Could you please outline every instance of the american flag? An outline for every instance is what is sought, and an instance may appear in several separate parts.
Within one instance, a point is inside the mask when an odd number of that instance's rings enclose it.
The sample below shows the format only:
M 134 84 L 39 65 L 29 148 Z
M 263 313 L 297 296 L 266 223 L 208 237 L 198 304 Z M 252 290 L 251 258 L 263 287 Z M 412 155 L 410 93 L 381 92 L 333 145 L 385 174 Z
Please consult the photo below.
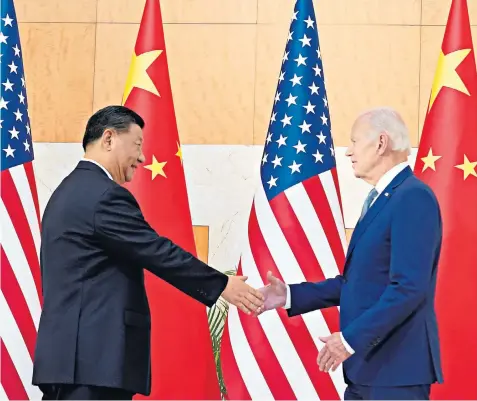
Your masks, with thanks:
M 42 304 L 39 259 L 40 237 L 40 220 L 38 199 L 32 163 L 34 158 L 22 56 L 22 51 L 13 0 L 1 0 L 0 61 L 1 72 L 0 115 L 1 139 L 1 193 L 0 216 L 1 223 L 0 310 L 1 321 L 0 326 L 0 399 L 41 399 L 41 394 L 38 389 L 31 384 L 34 351 Z
M 261 179 L 254 197 L 248 223 L 248 234 L 241 254 L 238 273 L 249 277 L 248 283 L 257 289 L 267 283 L 266 275 L 269 270 L 287 284 L 308 281 L 320 281 L 342 273 L 347 245 L 336 168 L 336 163 L 317 27 L 312 0 L 297 0 L 288 35 L 260 168 Z M 269 311 L 256 318 L 243 314 L 231 305 L 222 338 L 221 363 L 228 399 L 281 400 L 307 399 L 343 399 L 345 385 L 341 369 L 328 373 L 320 372 L 316 362 L 318 351 L 323 345 L 318 338 L 339 330 L 339 310 L 335 307 L 288 319 L 285 309 Z

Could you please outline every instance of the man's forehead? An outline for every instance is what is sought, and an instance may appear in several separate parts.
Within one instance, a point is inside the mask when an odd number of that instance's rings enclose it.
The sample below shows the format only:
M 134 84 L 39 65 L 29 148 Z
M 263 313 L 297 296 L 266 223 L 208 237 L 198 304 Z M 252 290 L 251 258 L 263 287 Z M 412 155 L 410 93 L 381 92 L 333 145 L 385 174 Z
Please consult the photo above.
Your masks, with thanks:
M 129 132 L 131 133 L 135 140 L 140 140 L 142 143 L 143 139 L 143 132 L 141 128 L 136 124 L 132 124 L 130 127 Z
M 351 134 L 351 136 L 355 137 L 356 136 L 360 136 L 364 131 L 368 129 L 369 125 L 368 119 L 365 117 L 359 117 L 354 123 L 352 127 Z

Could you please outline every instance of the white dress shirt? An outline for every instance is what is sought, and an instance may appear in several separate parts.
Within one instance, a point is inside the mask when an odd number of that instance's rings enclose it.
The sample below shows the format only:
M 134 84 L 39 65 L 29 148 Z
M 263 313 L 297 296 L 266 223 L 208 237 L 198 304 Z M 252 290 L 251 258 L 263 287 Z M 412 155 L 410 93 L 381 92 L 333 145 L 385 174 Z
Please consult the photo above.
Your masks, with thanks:
M 375 188 L 378 193 L 378 194 L 374 200 L 371 205 L 374 204 L 374 203 L 379 196 L 384 190 L 393 180 L 395 177 L 407 167 L 409 166 L 409 162 L 403 162 L 401 163 L 396 165 L 389 170 L 380 178 L 375 187 Z
M 409 165 L 408 162 L 403 162 L 396 165 L 385 173 L 378 181 L 374 188 L 375 188 L 378 194 L 372 202 L 370 208 L 376 200 L 384 190 L 400 172 L 401 172 Z M 289 309 L 291 305 L 291 296 L 290 289 L 288 285 L 286 285 L 287 289 L 287 295 L 286 302 L 284 306 L 285 309 Z M 347 351 L 353 355 L 354 351 L 346 341 L 340 331 L 341 339 Z
M 107 175 L 111 180 L 113 180 L 112 176 L 102 165 L 95 161 L 91 159 L 83 158 L 82 157 L 81 161 L 85 161 L 90 162 L 96 165 L 102 169 Z

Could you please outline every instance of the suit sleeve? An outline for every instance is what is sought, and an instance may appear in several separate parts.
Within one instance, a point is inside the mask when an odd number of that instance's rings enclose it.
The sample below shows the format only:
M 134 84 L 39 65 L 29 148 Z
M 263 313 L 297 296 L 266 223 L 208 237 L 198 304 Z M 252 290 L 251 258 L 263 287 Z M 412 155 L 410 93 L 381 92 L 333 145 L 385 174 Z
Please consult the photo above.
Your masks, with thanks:
M 365 312 L 342 331 L 344 338 L 357 353 L 366 354 L 382 341 L 391 331 L 397 327 L 417 309 L 431 288 L 431 276 L 437 261 L 436 256 L 439 250 L 441 238 L 441 224 L 439 208 L 437 202 L 430 192 L 425 189 L 416 189 L 405 194 L 399 204 L 399 212 L 392 218 L 391 227 L 391 248 L 389 284 L 376 304 Z
M 290 317 L 310 312 L 316 310 L 333 306 L 338 306 L 340 302 L 341 290 L 344 279 L 341 275 L 316 283 L 305 282 L 297 284 L 290 285 L 290 307 L 287 311 Z
M 95 211 L 94 222 L 96 234 L 106 250 L 112 254 L 125 260 L 134 268 L 144 268 L 200 302 L 210 307 L 215 303 L 225 288 L 229 278 L 226 275 L 207 265 L 166 238 L 159 236 L 145 220 L 135 199 L 129 191 L 122 187 L 116 185 L 104 193 Z

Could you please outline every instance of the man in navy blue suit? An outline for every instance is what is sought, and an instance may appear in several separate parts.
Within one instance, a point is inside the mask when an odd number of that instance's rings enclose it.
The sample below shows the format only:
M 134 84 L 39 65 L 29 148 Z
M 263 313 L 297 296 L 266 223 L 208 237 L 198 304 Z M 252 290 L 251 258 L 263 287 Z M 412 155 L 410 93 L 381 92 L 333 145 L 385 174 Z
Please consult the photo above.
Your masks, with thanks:
M 261 289 L 265 296 L 265 310 L 281 307 L 287 308 L 289 316 L 295 316 L 315 310 L 339 305 L 341 331 L 320 339 L 326 344 L 319 354 L 317 362 L 321 371 L 335 370 L 342 362 L 346 384 L 345 399 L 429 399 L 431 383 L 443 381 L 441 368 L 438 332 L 434 304 L 437 270 L 442 238 L 442 226 L 439 206 L 432 189 L 415 177 L 407 162 L 410 148 L 409 135 L 403 120 L 393 109 L 377 108 L 364 113 L 357 118 L 351 130 L 351 143 L 346 154 L 351 160 L 355 175 L 373 186 L 366 200 L 349 245 L 343 274 L 321 282 L 286 285 L 269 273 L 269 285 Z

